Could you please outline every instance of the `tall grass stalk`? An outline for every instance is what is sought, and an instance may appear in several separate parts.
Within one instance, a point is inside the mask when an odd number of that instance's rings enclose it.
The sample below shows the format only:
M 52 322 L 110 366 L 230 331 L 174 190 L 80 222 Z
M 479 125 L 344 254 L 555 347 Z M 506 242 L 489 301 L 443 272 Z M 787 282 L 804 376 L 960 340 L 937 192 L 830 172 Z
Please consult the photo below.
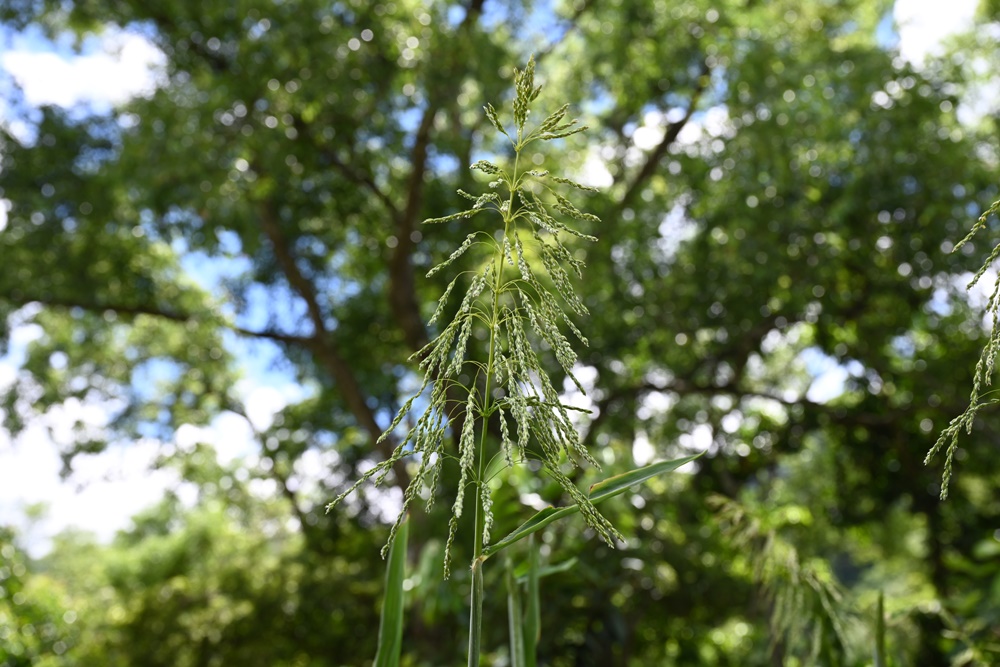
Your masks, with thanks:
M 435 323 L 445 312 L 450 295 L 461 279 L 467 290 L 454 317 L 426 347 L 415 355 L 425 376 L 419 391 L 405 403 L 381 438 L 395 432 L 417 398 L 429 391 L 429 405 L 387 460 L 374 467 L 331 504 L 331 508 L 369 479 L 381 483 L 397 460 L 411 456 L 419 461 L 418 471 L 404 494 L 403 509 L 390 534 L 390 544 L 411 501 L 426 483 L 434 492 L 443 460 L 456 458 L 443 450 L 447 432 L 458 432 L 460 481 L 454 499 L 445 550 L 445 575 L 450 574 L 451 548 L 465 505 L 465 489 L 471 484 L 474 491 L 474 530 L 469 652 L 469 666 L 479 665 L 483 594 L 483 566 L 493 521 L 491 496 L 484 473 L 491 458 L 501 455 L 508 467 L 532 458 L 541 461 L 546 472 L 559 482 L 598 534 L 611 546 L 622 537 L 560 469 L 581 459 L 597 465 L 580 441 L 570 417 L 571 406 L 564 405 L 531 340 L 543 340 L 553 351 L 563 371 L 582 390 L 572 371 L 577 356 L 560 327 L 568 327 L 583 344 L 587 342 L 570 317 L 588 312 L 571 285 L 570 270 L 580 276 L 583 263 L 563 244 L 567 239 L 597 240 L 570 227 L 563 219 L 598 224 L 597 217 L 583 212 L 555 188 L 594 189 L 541 170 L 523 168 L 523 153 L 531 143 L 567 137 L 587 129 L 566 117 L 569 106 L 565 104 L 532 129 L 525 129 L 531 105 L 542 89 L 534 84 L 534 58 L 523 69 L 514 71 L 513 127 L 508 131 L 491 104 L 484 109 L 493 127 L 508 139 L 513 153 L 506 168 L 482 159 L 471 167 L 492 177 L 488 191 L 477 196 L 459 190 L 459 194 L 473 202 L 471 208 L 443 217 L 426 220 L 425 224 L 464 223 L 488 210 L 500 215 L 499 234 L 475 227 L 451 256 L 427 273 L 430 277 L 467 255 L 472 268 L 458 273 L 446 289 L 430 322 Z M 467 347 L 475 326 L 486 326 L 489 338 L 485 364 L 472 358 Z M 490 449 L 490 420 L 497 419 L 501 439 L 496 451 Z M 456 390 L 465 396 L 462 408 L 452 403 Z
M 443 461 L 458 461 L 459 474 L 445 546 L 444 575 L 449 577 L 452 545 L 465 507 L 465 491 L 471 484 L 474 500 L 474 525 L 468 655 L 469 667 L 480 665 L 484 561 L 510 545 L 577 511 L 610 547 L 623 538 L 594 505 L 658 474 L 674 470 L 695 457 L 654 464 L 601 482 L 584 494 L 562 470 L 581 461 L 598 465 L 583 446 L 569 413 L 579 409 L 564 403 L 542 363 L 536 343 L 542 342 L 552 353 L 566 377 L 584 392 L 573 371 L 578 357 L 562 329 L 568 329 L 582 345 L 588 342 L 572 319 L 587 315 L 586 307 L 573 288 L 571 274 L 582 277 L 583 263 L 567 244 L 597 241 L 568 223 L 595 225 L 601 220 L 580 210 L 563 192 L 568 189 L 597 192 L 592 188 L 541 169 L 526 168 L 525 150 L 534 142 L 561 139 L 586 130 L 575 119 L 566 120 L 569 105 L 563 105 L 533 128 L 526 127 L 531 105 L 542 89 L 534 84 L 534 58 L 522 70 L 514 69 L 513 127 L 504 126 L 492 104 L 483 108 L 493 128 L 510 142 L 510 156 L 499 164 L 481 159 L 470 167 L 493 178 L 484 194 L 475 195 L 459 190 L 458 194 L 472 202 L 471 208 L 424 223 L 472 225 L 472 229 L 454 252 L 426 275 L 431 276 L 460 261 L 469 267 L 457 273 L 446 288 L 429 323 L 433 325 L 446 314 L 451 294 L 461 282 L 466 291 L 453 316 L 430 343 L 412 357 L 424 373 L 421 387 L 401 408 L 379 441 L 395 433 L 419 397 L 425 397 L 428 406 L 401 438 L 391 457 L 366 472 L 328 506 L 328 511 L 366 481 L 383 482 L 398 460 L 412 457 L 417 469 L 403 495 L 403 505 L 383 552 L 384 558 L 414 497 L 428 485 L 427 508 L 433 504 Z M 540 461 L 542 469 L 561 486 L 573 505 L 542 510 L 500 541 L 491 544 L 492 502 L 488 481 L 497 465 L 510 467 L 530 460 Z M 469 351 L 474 327 L 486 327 L 489 333 L 485 364 Z M 537 600 L 528 610 L 528 630 L 538 634 Z M 491 231 L 478 224 L 484 211 L 500 218 Z M 444 448 L 451 435 L 458 435 L 458 456 Z M 490 439 L 492 421 L 499 437 Z

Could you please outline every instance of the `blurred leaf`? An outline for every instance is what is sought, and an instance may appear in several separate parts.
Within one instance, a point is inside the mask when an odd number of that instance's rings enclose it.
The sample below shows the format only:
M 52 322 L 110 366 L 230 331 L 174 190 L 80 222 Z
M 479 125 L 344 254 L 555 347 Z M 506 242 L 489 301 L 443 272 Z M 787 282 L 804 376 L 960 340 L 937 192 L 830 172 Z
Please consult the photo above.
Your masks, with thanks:
M 874 667 L 888 667 L 886 656 L 886 639 L 885 626 L 884 603 L 884 594 L 880 591 L 878 595 L 875 611 L 874 622 Z
M 514 575 L 512 562 L 509 556 L 505 561 L 505 580 L 507 592 L 507 600 L 509 635 L 509 646 L 511 667 L 525 667 L 525 652 L 526 648 L 524 623 L 519 586 Z
M 525 667 L 534 667 L 537 663 L 537 648 L 540 637 L 540 606 L 539 583 L 540 574 L 539 565 L 539 548 L 535 534 L 529 537 L 528 552 L 527 597 L 528 605 L 524 625 L 524 635 Z
M 537 574 L 538 580 L 551 575 L 571 570 L 579 564 L 579 560 L 576 556 L 554 565 L 549 565 L 538 568 Z M 525 562 L 515 568 L 515 575 L 518 579 L 518 583 L 527 583 L 531 567 L 529 562 Z

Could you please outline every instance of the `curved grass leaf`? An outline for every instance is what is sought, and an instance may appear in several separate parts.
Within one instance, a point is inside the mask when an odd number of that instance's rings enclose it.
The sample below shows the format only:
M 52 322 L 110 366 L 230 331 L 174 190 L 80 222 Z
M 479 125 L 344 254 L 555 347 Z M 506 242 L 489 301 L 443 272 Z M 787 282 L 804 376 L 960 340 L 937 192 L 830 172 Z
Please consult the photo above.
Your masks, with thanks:
M 656 463 L 609 478 L 593 485 L 590 490 L 589 498 L 593 505 L 622 493 L 632 486 L 642 483 L 659 475 L 674 471 L 681 466 L 698 458 L 700 454 L 679 459 Z M 578 504 L 566 507 L 548 507 L 538 512 L 526 522 L 502 539 L 482 551 L 482 559 L 487 558 L 516 542 L 540 530 L 557 519 L 576 513 L 580 509 Z
M 579 559 L 575 556 L 556 564 L 538 568 L 537 575 L 538 579 L 542 579 L 551 575 L 571 570 L 577 565 Z M 519 584 L 524 584 L 528 582 L 530 566 L 530 562 L 527 562 L 515 568 L 515 575 Z

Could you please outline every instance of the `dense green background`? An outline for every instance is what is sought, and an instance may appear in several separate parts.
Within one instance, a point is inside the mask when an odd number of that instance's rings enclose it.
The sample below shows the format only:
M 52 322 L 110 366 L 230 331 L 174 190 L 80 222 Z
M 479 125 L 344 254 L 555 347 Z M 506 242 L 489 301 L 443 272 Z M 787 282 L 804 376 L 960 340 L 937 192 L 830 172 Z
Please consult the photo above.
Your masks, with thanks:
M 243 412 L 235 385 L 247 355 L 269 355 L 306 390 L 260 437 L 261 465 L 219 464 L 211 447 L 165 448 L 162 462 L 199 486 L 193 508 L 171 494 L 107 546 L 67 533 L 42 561 L 28 560 L 13 532 L 0 533 L 0 665 L 329 666 L 368 664 L 374 652 L 387 525 L 371 493 L 325 515 L 322 508 L 362 469 L 386 454 L 372 442 L 411 384 L 408 356 L 434 334 L 423 325 L 450 276 L 422 277 L 465 236 L 467 222 L 420 229 L 421 219 L 459 210 L 455 188 L 478 189 L 465 166 L 499 147 L 480 108 L 510 101 L 510 71 L 534 52 L 546 87 L 536 107 L 544 114 L 569 100 L 593 130 L 548 150 L 563 173 L 580 173 L 588 159 L 604 159 L 614 182 L 585 204 L 605 221 L 589 229 L 601 242 L 577 249 L 589 265 L 579 289 L 592 311 L 582 363 L 595 369 L 596 418 L 582 428 L 607 474 L 633 467 L 632 442 L 646 438 L 658 457 L 674 458 L 711 443 L 695 474 L 674 474 L 603 507 L 629 540 L 618 550 L 604 548 L 577 517 L 545 533 L 545 562 L 576 564 L 544 579 L 540 663 L 547 665 L 870 665 L 876 592 L 885 591 L 890 657 L 895 665 L 984 665 L 1000 663 L 1000 502 L 995 416 L 986 412 L 960 452 L 950 500 L 938 500 L 940 467 L 921 463 L 937 432 L 963 410 L 984 331 L 963 293 L 964 278 L 987 254 L 982 240 L 953 255 L 949 250 L 998 192 L 997 115 L 960 125 L 956 113 L 965 91 L 1000 64 L 991 27 L 956 41 L 952 54 L 920 70 L 893 56 L 888 2 L 693 0 L 394 2 L 121 0 L 4 0 L 0 12 L 9 25 L 84 34 L 110 24 L 143 31 L 168 55 L 167 81 L 153 96 L 96 118 L 47 107 L 33 117 L 38 136 L 28 144 L 3 136 L 0 189 L 14 205 L 0 239 L 0 344 L 11 316 L 26 305 L 46 335 L 33 343 L 15 387 L 3 398 L 4 426 L 15 433 L 49 407 L 73 397 L 108 401 L 117 418 L 105 433 L 81 433 L 66 461 L 143 435 L 170 442 L 179 424 L 205 424 L 222 411 Z M 409 614 L 404 636 L 407 665 L 456 665 L 464 654 L 466 570 L 441 580 L 441 549 L 450 497 L 413 517 Z M 497 535 L 528 516 L 519 493 L 562 503 L 559 488 L 521 468 L 497 494 Z M 806 396 L 818 351 L 850 370 L 842 396 L 820 403 Z M 487 664 L 506 665 L 504 596 L 498 592 L 486 600 Z M 222 284 L 207 290 L 180 263 L 201 252 L 225 267 Z M 295 463 L 313 449 L 331 466 L 318 488 L 296 485 Z M 631 135 L 648 118 L 656 146 L 637 150 Z M 467 532 L 460 531 L 456 563 L 469 559 Z M 1000 20 L 997 2 L 985 2 L 979 19 Z M 503 582 L 498 566 L 487 570 L 487 589 Z M 446 468 L 441 490 L 452 494 L 455 470 Z M 581 470 L 581 486 L 599 477 Z

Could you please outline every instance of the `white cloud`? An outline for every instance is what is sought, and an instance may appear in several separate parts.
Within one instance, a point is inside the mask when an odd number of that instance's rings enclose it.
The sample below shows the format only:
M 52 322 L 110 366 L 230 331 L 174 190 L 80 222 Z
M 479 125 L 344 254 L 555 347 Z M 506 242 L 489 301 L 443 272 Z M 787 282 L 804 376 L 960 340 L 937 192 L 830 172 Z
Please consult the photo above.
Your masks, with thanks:
M 633 459 L 636 466 L 644 466 L 650 463 L 655 458 L 656 452 L 645 433 L 640 431 L 636 436 L 633 442 L 632 451 Z
M 272 387 L 258 386 L 246 393 L 245 403 L 247 415 L 257 431 L 263 431 L 271 426 L 275 414 L 287 405 L 289 398 L 279 390 Z
M 14 525 L 22 532 L 23 540 L 32 555 L 42 556 L 51 548 L 52 538 L 67 527 L 92 532 L 102 541 L 109 541 L 117 531 L 127 527 L 135 514 L 159 501 L 169 488 L 176 492 L 190 505 L 193 501 L 191 484 L 184 484 L 175 469 L 152 469 L 157 456 L 163 452 L 163 443 L 149 439 L 113 445 L 100 454 L 76 457 L 72 475 L 65 481 L 60 478 L 62 463 L 59 452 L 73 441 L 75 423 L 97 433 L 108 424 L 110 406 L 71 399 L 47 411 L 14 441 L 0 428 L 0 525 Z M 182 425 L 176 432 L 175 445 L 183 452 L 199 442 L 214 446 L 219 462 L 225 465 L 243 457 L 252 458 L 259 446 L 246 419 L 228 411 L 217 416 L 208 426 Z M 246 380 L 236 386 L 257 429 L 269 428 L 276 413 L 291 401 L 303 398 L 305 391 L 297 385 L 288 382 L 275 388 Z M 44 334 L 39 325 L 15 323 L 10 336 L 11 352 L 0 360 L 0 392 L 13 384 L 27 344 Z M 40 520 L 29 520 L 25 510 L 36 503 L 47 507 Z M 20 323 L 31 316 L 36 309 L 24 308 L 15 319 Z M 318 479 L 322 465 L 310 460 Z
M 0 391 L 5 390 L 13 384 L 16 378 L 16 367 L 11 363 L 4 360 L 0 360 Z
M 657 111 L 653 111 L 645 114 L 643 120 L 643 124 L 634 131 L 631 138 L 634 146 L 644 151 L 652 149 L 662 141 L 665 134 L 664 127 L 667 121 L 663 114 Z
M 0 199 L 0 232 L 7 228 L 8 220 L 8 215 L 12 204 L 10 200 L 6 199 Z
M 135 514 L 159 501 L 168 489 L 184 491 L 184 484 L 174 469 L 154 469 L 155 460 L 163 451 L 163 443 L 150 439 L 113 445 L 100 454 L 79 456 L 74 461 L 72 475 L 65 481 L 60 479 L 61 461 L 58 451 L 73 440 L 72 427 L 77 420 L 96 430 L 107 424 L 108 414 L 106 407 L 71 400 L 51 409 L 13 442 L 5 431 L 0 430 L 0 524 L 14 525 L 25 531 L 24 540 L 30 552 L 37 557 L 51 549 L 51 538 L 67 527 L 92 532 L 102 541 L 109 541 L 118 530 L 125 528 Z M 176 445 L 183 452 L 198 443 L 210 444 L 215 448 L 219 462 L 226 464 L 257 451 L 256 440 L 246 420 L 228 411 L 218 416 L 206 428 L 183 424 L 176 432 Z M 25 508 L 39 503 L 47 507 L 43 517 L 35 523 L 26 519 Z M 13 373 L 11 365 L 0 361 L 0 385 Z M 269 421 L 274 415 L 268 411 L 260 415 Z
M 0 524 L 14 525 L 24 532 L 24 540 L 32 556 L 41 556 L 50 549 L 52 537 L 69 527 L 92 532 L 102 541 L 110 540 L 116 531 L 126 526 L 133 515 L 158 501 L 166 489 L 177 485 L 180 479 L 174 470 L 152 470 L 152 464 L 159 450 L 159 444 L 154 441 L 141 441 L 111 448 L 98 455 L 79 457 L 75 463 L 74 472 L 65 482 L 60 479 L 61 460 L 56 446 L 42 424 L 29 427 L 13 444 L 7 433 L 0 431 Z M 25 507 L 40 503 L 47 509 L 37 521 L 29 521 L 24 514 Z
M 849 375 L 848 370 L 842 366 L 834 366 L 825 370 L 814 379 L 806 394 L 806 398 L 815 403 L 826 403 L 842 395 L 845 389 L 845 383 Z
M 582 172 L 578 179 L 582 184 L 600 188 L 610 187 L 614 182 L 613 176 L 606 166 L 606 162 L 602 159 L 596 150 L 592 149 L 588 153 L 582 168 Z
M 915 65 L 922 64 L 927 56 L 940 53 L 943 47 L 942 43 L 947 37 L 972 27 L 972 19 L 980 0 L 897 0 L 894 5 L 893 14 L 899 33 L 899 47 L 901 56 Z
M 51 409 L 13 442 L 5 431 L 0 430 L 0 525 L 13 525 L 25 532 L 24 541 L 33 556 L 42 556 L 50 549 L 53 536 L 68 528 L 93 532 L 101 542 L 110 540 L 118 530 L 125 528 L 135 514 L 159 501 L 169 488 L 176 491 L 191 504 L 191 488 L 184 484 L 175 470 L 152 468 L 156 458 L 164 450 L 161 442 L 149 439 L 113 445 L 100 454 L 76 457 L 72 474 L 66 481 L 60 479 L 61 460 L 58 451 L 72 441 L 74 423 L 80 422 L 96 430 L 107 424 L 107 407 L 70 400 Z M 244 457 L 251 457 L 259 448 L 256 438 L 245 418 L 225 411 L 206 426 L 181 425 L 176 432 L 175 444 L 181 451 L 190 450 L 197 442 L 213 445 L 220 463 L 227 464 Z M 275 415 L 291 398 L 301 396 L 301 389 L 290 384 L 280 390 L 243 384 L 248 411 L 257 428 L 269 427 Z M 331 462 L 310 460 L 301 472 L 306 477 L 322 478 L 321 470 Z M 15 367 L 7 361 L 0 361 L 0 388 L 14 379 Z M 44 516 L 35 523 L 26 519 L 25 508 L 38 503 L 46 505 Z
M 189 424 L 182 424 L 175 433 L 175 442 L 178 449 L 183 452 L 191 452 L 197 444 L 206 444 L 213 447 L 218 461 L 225 465 L 257 451 L 258 445 L 255 435 L 244 417 L 231 412 L 223 412 L 214 418 L 208 426 L 197 426 Z
M 104 39 L 99 52 L 68 58 L 52 52 L 23 49 L 10 50 L 0 56 L 0 67 L 8 71 L 22 88 L 27 102 L 36 106 L 48 104 L 66 107 L 81 103 L 91 103 L 99 105 L 117 105 L 137 96 L 148 96 L 154 91 L 160 79 L 158 72 L 166 63 L 166 56 L 147 39 L 136 34 L 111 31 Z

